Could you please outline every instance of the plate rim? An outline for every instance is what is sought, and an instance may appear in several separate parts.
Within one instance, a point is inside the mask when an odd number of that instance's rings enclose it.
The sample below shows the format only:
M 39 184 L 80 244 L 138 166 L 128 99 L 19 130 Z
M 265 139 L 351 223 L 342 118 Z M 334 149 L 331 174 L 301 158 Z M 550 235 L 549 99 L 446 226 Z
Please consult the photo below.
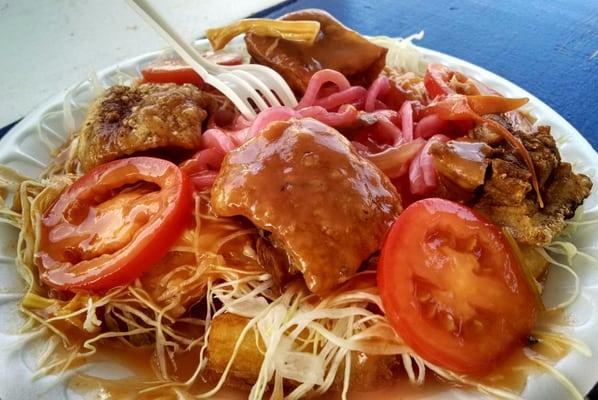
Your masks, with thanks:
M 420 46 L 415 46 L 427 60 L 434 59 L 443 62 L 478 71 L 486 78 L 490 78 L 513 89 L 519 95 L 529 98 L 531 108 L 544 116 L 548 116 L 569 134 L 573 134 L 576 140 L 575 147 L 580 146 L 583 152 L 590 152 L 595 160 L 591 167 L 598 167 L 598 152 L 578 130 L 562 116 L 540 99 L 520 86 L 497 74 L 468 61 L 445 53 Z M 9 154 L 14 152 L 16 148 L 15 142 L 37 122 L 46 111 L 61 104 L 68 93 L 86 81 L 88 79 L 75 83 L 63 90 L 51 96 L 37 105 L 29 112 L 0 139 L 0 154 L 4 153 Z M 97 76 L 105 76 L 118 70 L 121 65 L 138 66 L 143 62 L 153 60 L 172 50 L 167 47 L 162 49 L 149 52 L 126 59 L 97 71 Z M 593 384 L 577 389 L 586 394 L 592 389 Z M 208 43 L 206 39 L 202 39 L 195 42 L 197 45 L 204 46 Z M 529 380 L 526 389 L 520 395 L 524 395 L 529 387 Z M 598 371 L 593 382 L 598 381 Z M 590 358 L 598 358 L 598 355 L 594 355 Z M 595 299 L 598 302 L 598 294 Z M 595 186 L 594 191 L 598 190 Z

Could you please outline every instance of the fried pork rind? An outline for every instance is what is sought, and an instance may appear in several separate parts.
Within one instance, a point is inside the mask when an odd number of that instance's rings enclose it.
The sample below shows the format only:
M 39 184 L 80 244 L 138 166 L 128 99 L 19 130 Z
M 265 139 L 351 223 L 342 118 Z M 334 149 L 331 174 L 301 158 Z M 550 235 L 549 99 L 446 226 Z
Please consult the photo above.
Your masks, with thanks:
M 200 144 L 203 122 L 209 114 L 206 110 L 215 110 L 217 101 L 214 95 L 202 91 L 190 84 L 181 85 L 169 84 L 147 84 L 132 87 L 116 85 L 110 88 L 92 104 L 81 129 L 77 152 L 79 160 L 84 170 L 88 170 L 98 165 L 139 152 L 160 148 L 174 148 L 190 150 L 198 148 Z
M 538 204 L 531 182 L 532 178 L 531 174 L 512 147 L 487 126 L 481 125 L 474 129 L 464 138 L 433 146 L 430 153 L 433 157 L 440 183 L 437 195 L 441 197 L 463 201 L 501 227 L 505 227 L 519 244 L 531 246 L 545 246 L 555 239 L 565 227 L 565 220 L 572 217 L 577 209 L 590 194 L 592 186 L 590 178 L 582 174 L 575 173 L 569 163 L 561 161 L 558 149 L 548 126 L 540 126 L 533 132 L 513 131 L 513 135 L 522 142 L 529 153 L 534 165 L 544 203 L 543 207 Z M 511 123 L 498 115 L 497 121 L 507 128 L 511 128 Z
M 501 146 L 495 148 L 495 154 L 491 160 L 489 176 L 484 185 L 481 197 L 472 207 L 484 214 L 493 222 L 508 229 L 518 242 L 525 245 L 544 246 L 553 241 L 565 227 L 565 220 L 572 217 L 577 209 L 590 194 L 592 186 L 590 178 L 585 175 L 575 173 L 569 163 L 562 162 L 554 139 L 550 133 L 550 127 L 540 126 L 535 132 L 525 133 L 517 130 L 514 134 L 520 139 L 531 155 L 540 184 L 544 207 L 540 207 L 534 198 L 531 183 L 531 175 L 509 148 Z

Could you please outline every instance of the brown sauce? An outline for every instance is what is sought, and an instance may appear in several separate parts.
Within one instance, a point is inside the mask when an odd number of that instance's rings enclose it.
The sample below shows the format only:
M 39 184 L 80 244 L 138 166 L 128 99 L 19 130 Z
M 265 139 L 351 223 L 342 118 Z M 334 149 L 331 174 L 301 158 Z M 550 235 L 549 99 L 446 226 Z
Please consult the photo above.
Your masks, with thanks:
M 85 361 L 90 362 L 106 361 L 128 367 L 133 373 L 134 377 L 118 380 L 110 380 L 84 375 L 77 375 L 69 381 L 69 388 L 81 394 L 101 392 L 115 399 L 152 399 L 160 396 L 165 399 L 177 398 L 172 389 L 167 387 L 141 394 L 138 392 L 152 386 L 147 382 L 156 382 L 156 364 L 152 346 L 137 348 L 126 347 L 119 344 L 106 342 L 99 353 Z M 427 369 L 425 383 L 420 386 L 409 383 L 406 373 L 401 372 L 394 382 L 380 382 L 381 389 L 366 392 L 358 391 L 350 391 L 350 399 L 374 398 L 379 399 L 416 398 L 438 394 L 453 388 L 468 390 L 472 389 L 459 383 L 447 381 Z M 518 349 L 487 376 L 476 380 L 484 385 L 517 393 L 522 392 L 529 376 L 544 372 L 539 366 L 525 356 L 523 349 Z M 548 345 L 540 341 L 528 347 L 550 363 L 554 363 L 566 355 L 570 350 L 569 346 L 552 343 Z M 184 382 L 192 375 L 197 365 L 198 349 L 176 356 L 177 370 L 174 374 L 179 382 Z M 219 398 L 234 399 L 242 399 L 247 397 L 249 388 L 239 389 L 238 383 L 232 386 L 225 386 L 218 394 Z M 213 375 L 207 383 L 201 376 L 188 388 L 188 392 L 196 395 L 212 389 L 216 383 Z M 336 399 L 341 396 L 337 389 L 326 394 L 322 399 Z
M 117 399 L 177 399 L 176 394 L 171 387 L 165 387 L 140 393 L 140 391 L 163 384 L 157 383 L 157 363 L 154 356 L 153 345 L 141 348 L 132 348 L 107 342 L 100 353 L 86 361 L 91 362 L 100 362 L 105 361 L 124 366 L 132 371 L 133 376 L 121 379 L 111 380 L 83 374 L 74 376 L 68 383 L 69 388 L 82 395 L 86 395 L 100 392 L 108 398 Z M 191 352 L 178 354 L 174 360 L 178 370 L 174 373 L 177 382 L 184 382 L 192 376 L 197 366 L 197 361 L 199 357 L 199 349 Z M 199 394 L 209 391 L 214 387 L 215 383 L 205 381 L 200 377 L 187 390 L 192 394 Z M 219 398 L 234 399 L 246 399 L 247 391 L 226 387 L 217 393 Z M 185 392 L 186 387 L 180 386 L 181 390 Z
M 396 383 L 378 390 L 369 392 L 353 392 L 349 398 L 355 400 L 369 398 L 374 398 L 378 400 L 412 398 L 421 398 L 440 394 L 450 389 L 456 388 L 467 391 L 475 389 L 456 382 L 448 381 L 428 370 L 424 384 L 419 386 L 409 383 L 407 376 L 403 374 L 398 378 Z M 475 379 L 480 383 L 487 386 L 515 393 L 521 393 L 524 389 L 529 376 L 546 372 L 526 356 L 523 349 L 518 349 L 485 377 Z M 554 344 L 549 345 L 539 342 L 528 347 L 550 364 L 555 363 L 566 355 L 571 350 L 569 346 Z

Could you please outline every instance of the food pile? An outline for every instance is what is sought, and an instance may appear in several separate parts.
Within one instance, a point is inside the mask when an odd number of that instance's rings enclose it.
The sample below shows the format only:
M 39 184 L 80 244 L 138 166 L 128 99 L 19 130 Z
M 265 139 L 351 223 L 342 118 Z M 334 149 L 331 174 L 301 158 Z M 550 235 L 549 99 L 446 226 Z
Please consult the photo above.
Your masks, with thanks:
M 137 83 L 107 87 L 89 108 L 84 122 L 58 150 L 46 172 L 38 179 L 14 178 L 13 203 L 3 211 L 20 230 L 17 266 L 29 285 L 21 307 L 37 328 L 46 328 L 61 340 L 47 360 L 47 373 L 63 370 L 110 351 L 131 354 L 150 371 L 135 381 L 143 396 L 189 394 L 207 398 L 226 386 L 248 390 L 251 398 L 299 398 L 333 392 L 345 397 L 349 391 L 369 391 L 406 381 L 422 385 L 426 375 L 506 398 L 522 390 L 496 378 L 515 357 L 523 370 L 542 350 L 538 342 L 565 342 L 561 336 L 535 333 L 536 322 L 547 313 L 540 297 L 550 265 L 541 249 L 555 240 L 592 190 L 590 179 L 562 160 L 549 126 L 534 126 L 534 117 L 520 109 L 528 99 L 505 97 L 483 83 L 444 65 L 424 62 L 409 40 L 365 38 L 321 10 L 300 10 L 277 20 L 246 20 L 207 32 L 213 46 L 210 59 L 229 66 L 244 62 L 244 55 L 220 49 L 242 32 L 250 61 L 271 67 L 285 79 L 298 98 L 297 108 L 273 106 L 248 121 L 221 95 L 179 60 L 162 60 L 144 70 Z M 96 381 L 109 391 L 109 381 Z

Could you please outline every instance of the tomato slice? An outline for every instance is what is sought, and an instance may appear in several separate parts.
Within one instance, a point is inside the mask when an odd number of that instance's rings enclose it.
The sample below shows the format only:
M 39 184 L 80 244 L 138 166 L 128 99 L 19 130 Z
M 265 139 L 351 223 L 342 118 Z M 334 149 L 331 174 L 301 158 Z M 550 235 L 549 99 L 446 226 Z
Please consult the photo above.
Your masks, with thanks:
M 190 67 L 186 65 L 170 63 L 167 63 L 162 65 L 150 67 L 141 71 L 144 81 L 154 83 L 174 83 L 180 85 L 188 83 L 201 88 L 204 83 L 203 79 Z
M 238 53 L 233 53 L 219 50 L 217 51 L 208 51 L 203 54 L 203 57 L 214 63 L 221 65 L 231 66 L 235 65 L 239 65 L 243 63 L 243 59 L 242 55 Z
M 413 350 L 427 361 L 458 373 L 480 375 L 489 371 L 494 365 L 518 346 L 523 346 L 535 323 L 538 305 L 521 267 L 502 233 L 495 226 L 464 206 L 444 199 L 428 198 L 414 203 L 406 208 L 391 228 L 383 246 L 378 267 L 378 285 L 387 317 L 396 331 Z
M 127 284 L 144 273 L 163 257 L 185 227 L 192 211 L 192 195 L 188 179 L 175 164 L 165 160 L 148 157 L 133 157 L 115 161 L 99 166 L 80 178 L 64 191 L 47 211 L 42 220 L 40 243 L 36 258 L 42 281 L 53 288 L 72 291 L 104 291 L 116 286 Z
M 476 82 L 460 72 L 452 70 L 441 64 L 432 63 L 428 65 L 426 73 L 424 77 L 424 85 L 431 100 L 438 96 L 442 96 L 452 94 L 479 95 L 480 91 L 476 84 Z
M 447 95 L 454 92 L 449 87 L 447 83 L 449 79 L 450 70 L 446 67 L 440 64 L 432 63 L 428 65 L 424 78 L 424 85 L 429 96 L 433 99 L 438 96 Z
M 151 66 L 141 71 L 144 82 L 161 83 L 173 83 L 181 85 L 187 83 L 192 84 L 198 87 L 202 88 L 204 84 L 203 79 L 189 66 L 177 60 L 169 60 L 160 65 Z M 230 66 L 242 64 L 243 59 L 240 54 L 217 51 L 217 52 L 210 51 L 203 54 L 204 57 L 210 61 L 220 65 Z

